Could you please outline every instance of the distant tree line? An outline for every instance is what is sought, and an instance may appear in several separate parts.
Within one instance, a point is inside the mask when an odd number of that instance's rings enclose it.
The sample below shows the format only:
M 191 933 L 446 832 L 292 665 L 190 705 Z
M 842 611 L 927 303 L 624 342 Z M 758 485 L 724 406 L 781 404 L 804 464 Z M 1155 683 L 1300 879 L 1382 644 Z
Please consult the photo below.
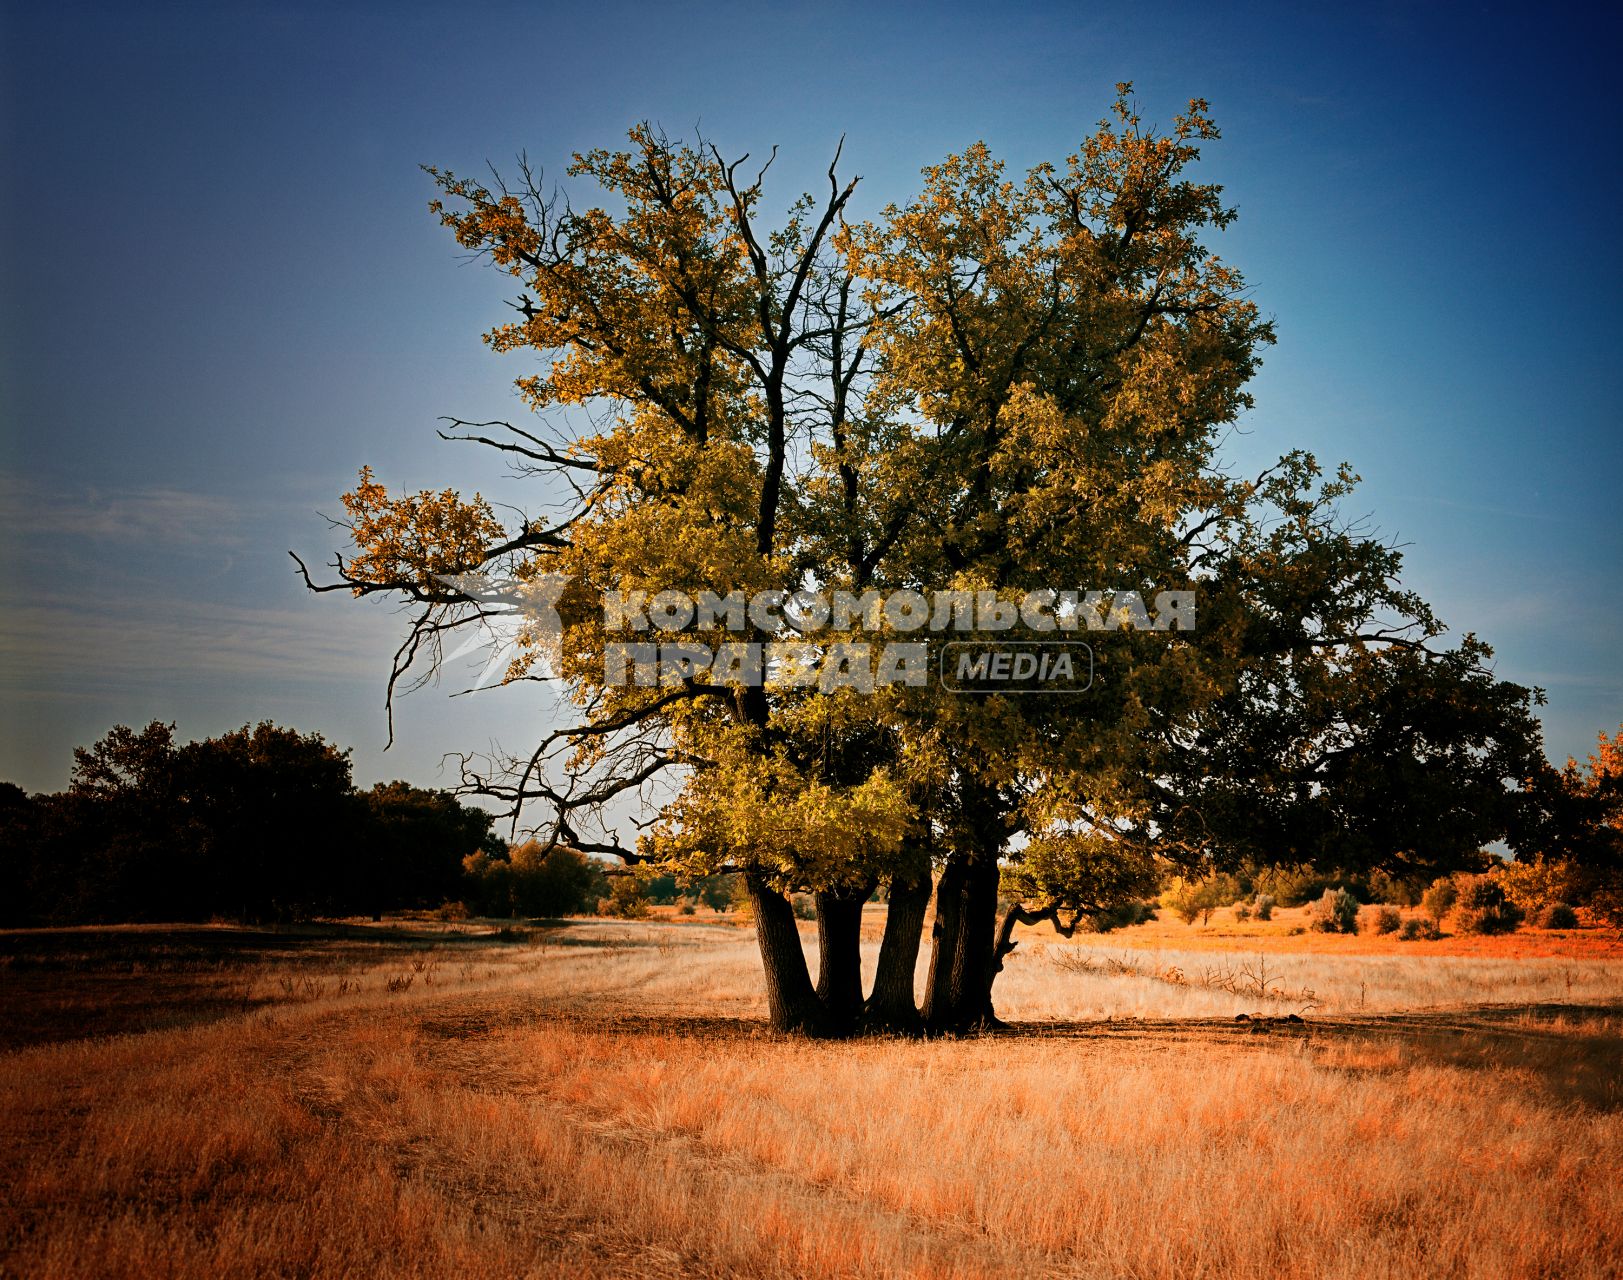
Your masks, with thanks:
M 349 752 L 315 735 L 265 722 L 201 741 L 177 744 L 173 725 L 155 721 L 139 731 L 119 724 L 91 747 L 78 749 L 68 790 L 32 796 L 11 782 L 0 782 L 0 927 L 225 919 L 267 922 L 433 909 L 453 916 L 552 917 L 589 913 L 631 917 L 647 914 L 650 904 L 729 911 L 739 897 L 735 876 L 708 876 L 680 885 L 673 876 L 609 874 L 603 862 L 566 846 L 527 841 L 511 847 L 492 831 L 494 816 L 443 791 L 393 781 L 360 791 L 353 785 Z
M 265 722 L 201 741 L 176 744 L 173 726 L 156 721 L 139 731 L 119 724 L 90 748 L 78 748 L 69 788 L 58 794 L 29 795 L 12 783 L 0 783 L 0 924 L 21 925 L 229 919 L 261 922 L 433 907 L 463 894 L 465 858 L 472 854 L 505 855 L 505 843 L 492 835 L 493 815 L 460 803 L 453 795 L 396 781 L 357 791 L 352 782 L 350 755 L 322 738 Z

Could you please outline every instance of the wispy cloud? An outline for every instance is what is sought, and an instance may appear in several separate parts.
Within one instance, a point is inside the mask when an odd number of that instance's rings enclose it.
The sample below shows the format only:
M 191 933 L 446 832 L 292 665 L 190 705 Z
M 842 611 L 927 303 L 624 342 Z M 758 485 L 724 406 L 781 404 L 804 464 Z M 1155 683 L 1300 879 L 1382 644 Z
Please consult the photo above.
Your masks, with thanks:
M 399 634 L 399 619 L 373 609 L 252 607 L 193 600 L 129 600 L 88 602 L 75 598 L 34 598 L 9 602 L 0 625 L 0 681 L 20 691 L 64 683 L 113 683 L 127 688 L 151 681 L 199 678 L 300 683 L 381 679 Z
M 137 543 L 151 547 L 189 548 L 238 544 L 244 540 L 243 525 L 256 513 L 252 505 L 226 497 L 163 486 L 101 487 L 66 488 L 0 471 L 0 526 L 7 538 L 21 542 L 37 537 L 58 541 L 68 539 Z

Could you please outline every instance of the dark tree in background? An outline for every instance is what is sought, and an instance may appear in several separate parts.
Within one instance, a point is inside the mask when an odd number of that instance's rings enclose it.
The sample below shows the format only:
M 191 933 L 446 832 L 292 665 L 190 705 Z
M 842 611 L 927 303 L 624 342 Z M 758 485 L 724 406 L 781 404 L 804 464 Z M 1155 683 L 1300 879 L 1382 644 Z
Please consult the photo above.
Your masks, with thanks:
M 264 723 L 179 748 L 177 760 L 184 810 L 199 834 L 201 875 L 208 905 L 220 914 L 242 919 L 295 918 L 344 909 L 355 887 L 347 873 L 368 848 L 367 813 L 353 792 L 349 757 L 319 737 Z
M 464 859 L 480 850 L 499 851 L 488 812 L 464 806 L 448 794 L 395 782 L 356 792 L 348 753 L 320 737 L 267 723 L 177 746 L 172 725 L 154 722 L 139 731 L 118 725 L 92 747 L 76 749 L 71 785 L 63 794 L 30 796 L 8 783 L 0 791 L 0 924 L 30 924 L 231 919 L 261 922 L 433 906 L 461 895 Z
M 503 843 L 492 836 L 493 817 L 488 812 L 463 805 L 446 792 L 418 788 L 399 780 L 377 785 L 361 795 L 365 821 L 364 847 L 350 864 L 355 876 L 348 902 L 375 915 L 391 909 L 432 907 L 463 897 L 464 858 L 475 853 L 500 854 Z

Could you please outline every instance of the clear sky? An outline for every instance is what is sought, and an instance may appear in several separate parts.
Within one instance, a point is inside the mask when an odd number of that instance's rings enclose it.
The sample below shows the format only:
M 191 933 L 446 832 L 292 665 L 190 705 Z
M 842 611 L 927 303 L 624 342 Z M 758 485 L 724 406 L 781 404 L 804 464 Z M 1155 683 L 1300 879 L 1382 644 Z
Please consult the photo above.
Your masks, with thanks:
M 476 451 L 435 440 L 436 417 L 515 417 L 520 358 L 488 355 L 479 334 L 505 315 L 501 279 L 464 259 L 429 213 L 425 162 L 468 173 L 523 152 L 555 174 L 576 149 L 613 144 L 645 117 L 677 135 L 698 125 L 730 154 L 780 147 L 779 202 L 815 183 L 841 133 L 864 213 L 912 192 L 920 167 L 983 138 L 1016 169 L 1066 155 L 1106 111 L 1114 81 L 1135 80 L 1146 118 L 1166 121 L 1192 96 L 1206 97 L 1225 135 L 1201 164 L 1241 212 L 1215 248 L 1241 268 L 1281 335 L 1254 387 L 1259 402 L 1230 455 L 1243 468 L 1300 445 L 1365 477 L 1354 508 L 1408 547 L 1406 578 L 1457 632 L 1474 630 L 1496 647 L 1503 676 L 1547 688 L 1546 748 L 1559 761 L 1623 722 L 1620 187 L 1615 88 L 1621 21 L 1604 6 L 1087 4 L 367 6 L 293 1 L 269 6 L 7 4 L 0 39 L 0 142 L 5 158 L 0 260 L 0 776 L 41 791 L 66 785 L 72 749 L 120 723 L 173 720 L 187 739 L 270 718 L 354 747 L 357 779 L 438 783 L 444 752 L 530 742 L 550 717 L 533 686 L 452 698 L 453 679 L 400 702 L 397 746 L 384 754 L 383 681 L 400 622 L 385 608 L 301 591 L 286 549 L 320 560 L 339 543 L 324 519 L 364 462 L 391 488 L 456 485 L 523 506 L 526 492 Z

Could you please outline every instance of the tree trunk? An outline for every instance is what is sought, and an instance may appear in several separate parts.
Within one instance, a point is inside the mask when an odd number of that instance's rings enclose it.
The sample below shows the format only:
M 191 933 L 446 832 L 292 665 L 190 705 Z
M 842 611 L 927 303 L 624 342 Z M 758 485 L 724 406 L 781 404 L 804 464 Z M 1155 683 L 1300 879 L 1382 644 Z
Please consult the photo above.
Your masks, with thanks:
M 829 1030 L 835 1034 L 849 1034 L 856 1029 L 862 1010 L 862 984 L 860 950 L 860 935 L 863 906 L 872 889 L 872 883 L 858 888 L 819 892 L 815 896 L 819 944 L 819 970 L 816 992 L 827 1014 Z
M 951 1020 L 952 992 L 952 958 L 956 950 L 961 929 L 966 868 L 961 856 L 955 854 L 948 857 L 936 886 L 931 958 L 927 976 L 925 999 L 922 1014 L 926 1026 L 933 1030 L 943 1030 Z
M 827 1016 L 811 981 L 790 900 L 766 883 L 765 877 L 755 870 L 742 873 L 752 906 L 768 995 L 770 1024 L 774 1030 L 820 1036 L 828 1033 Z
M 916 1003 L 915 977 L 923 926 L 932 888 L 929 869 L 927 864 L 921 873 L 911 876 L 897 874 L 890 882 L 886 923 L 873 988 L 866 1005 L 865 1020 L 872 1029 L 913 1033 L 921 1027 L 921 1020 Z
M 933 1030 L 952 1034 L 1000 1024 L 993 1013 L 990 992 L 996 969 L 995 957 L 999 871 L 996 855 L 985 849 L 973 857 L 956 854 L 949 858 L 938 886 L 931 966 L 924 1015 L 926 1025 Z

